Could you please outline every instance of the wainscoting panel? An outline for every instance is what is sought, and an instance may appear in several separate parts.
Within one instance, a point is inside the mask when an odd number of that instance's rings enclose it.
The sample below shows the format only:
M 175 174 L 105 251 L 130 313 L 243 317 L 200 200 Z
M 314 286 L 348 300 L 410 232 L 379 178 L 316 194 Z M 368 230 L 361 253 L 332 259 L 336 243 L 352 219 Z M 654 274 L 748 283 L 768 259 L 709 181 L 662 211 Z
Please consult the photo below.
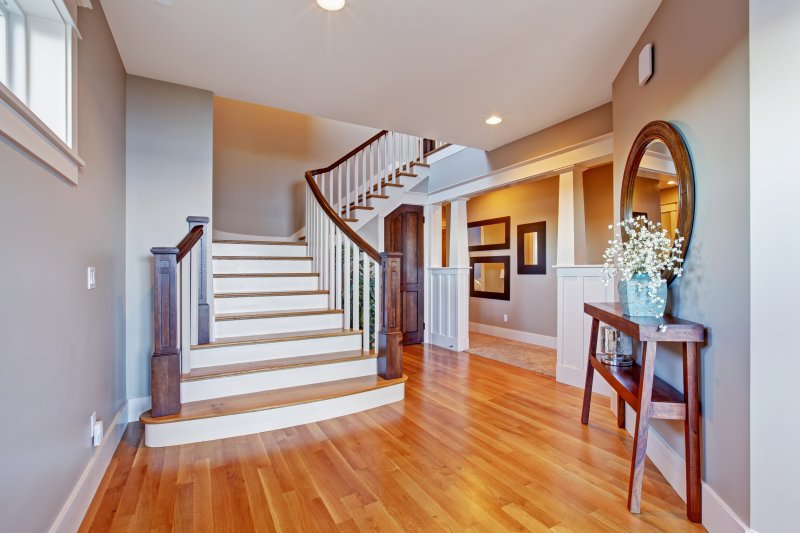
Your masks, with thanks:
M 615 297 L 612 284 L 605 286 L 602 280 L 600 266 L 557 266 L 557 314 L 557 358 L 556 377 L 557 381 L 580 388 L 584 387 L 591 319 L 583 311 L 583 303 L 590 303 L 614 301 Z M 592 391 L 610 397 L 611 390 L 607 383 L 596 373 Z
M 430 324 L 425 325 L 430 328 L 430 342 L 435 345 L 457 351 L 466 351 L 469 347 L 469 325 L 468 321 L 469 291 L 469 267 L 451 267 L 449 268 L 430 268 L 431 308 Z

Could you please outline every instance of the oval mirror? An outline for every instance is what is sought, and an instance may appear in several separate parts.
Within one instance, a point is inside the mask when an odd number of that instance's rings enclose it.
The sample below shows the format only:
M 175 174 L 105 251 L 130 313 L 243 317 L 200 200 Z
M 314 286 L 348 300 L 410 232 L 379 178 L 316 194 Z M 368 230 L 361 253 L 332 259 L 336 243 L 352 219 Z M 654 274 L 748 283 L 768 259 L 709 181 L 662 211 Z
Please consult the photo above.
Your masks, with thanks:
M 654 222 L 660 222 L 671 238 L 675 237 L 676 230 L 685 238 L 682 245 L 681 256 L 685 262 L 692 231 L 694 215 L 694 178 L 689 153 L 683 138 L 675 127 L 665 121 L 655 121 L 646 125 L 637 136 L 628 157 L 623 177 L 620 218 L 623 220 L 642 215 Z M 669 284 L 677 277 L 673 272 L 666 277 Z

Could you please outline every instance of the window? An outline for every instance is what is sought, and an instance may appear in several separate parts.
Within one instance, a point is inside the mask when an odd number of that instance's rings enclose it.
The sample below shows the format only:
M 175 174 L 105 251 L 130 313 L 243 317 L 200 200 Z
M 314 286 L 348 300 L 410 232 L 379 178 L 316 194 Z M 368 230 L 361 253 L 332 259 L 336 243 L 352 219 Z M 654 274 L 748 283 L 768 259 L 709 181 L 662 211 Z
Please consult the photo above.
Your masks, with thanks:
M 73 150 L 73 81 L 72 71 L 74 34 L 75 26 L 73 17 L 63 0 L 0 0 L 0 133 L 60 175 L 77 183 L 78 169 L 84 164 Z

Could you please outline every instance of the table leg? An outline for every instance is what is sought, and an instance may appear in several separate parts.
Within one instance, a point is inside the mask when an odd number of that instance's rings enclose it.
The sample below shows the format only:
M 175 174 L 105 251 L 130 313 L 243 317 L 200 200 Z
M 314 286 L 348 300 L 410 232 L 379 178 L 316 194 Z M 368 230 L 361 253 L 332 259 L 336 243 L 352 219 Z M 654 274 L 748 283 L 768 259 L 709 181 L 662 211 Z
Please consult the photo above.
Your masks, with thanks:
M 686 404 L 685 432 L 687 515 L 692 522 L 702 523 L 701 479 L 700 462 L 700 430 L 698 390 L 699 386 L 698 371 L 698 352 L 697 343 L 689 342 L 684 344 L 684 393 Z
M 628 508 L 633 513 L 639 513 L 641 505 L 642 486 L 646 457 L 646 451 L 651 411 L 652 392 L 654 376 L 654 370 L 657 347 L 657 342 L 646 342 L 643 347 L 642 364 L 639 387 L 639 402 L 634 439 L 630 480 L 629 481 Z
M 583 425 L 588 424 L 589 418 L 593 380 L 594 368 L 591 363 L 594 356 L 595 356 L 599 330 L 599 320 L 593 317 L 592 321 L 590 338 L 586 368 L 585 389 L 584 390 L 583 407 L 581 421 Z
M 617 424 L 619 428 L 625 428 L 626 420 L 626 404 L 624 400 L 621 395 L 617 394 Z

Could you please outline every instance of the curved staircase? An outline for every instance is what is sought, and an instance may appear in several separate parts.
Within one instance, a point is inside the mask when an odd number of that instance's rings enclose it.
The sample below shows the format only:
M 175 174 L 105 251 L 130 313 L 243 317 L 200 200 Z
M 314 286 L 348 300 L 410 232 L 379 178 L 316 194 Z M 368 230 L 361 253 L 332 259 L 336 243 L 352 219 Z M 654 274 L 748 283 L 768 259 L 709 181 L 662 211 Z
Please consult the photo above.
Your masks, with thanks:
M 393 189 L 402 189 L 401 179 L 417 177 L 410 170 L 425 168 L 426 140 L 383 131 L 330 166 L 306 173 L 307 188 L 305 241 L 221 240 L 212 242 L 210 261 L 206 249 L 207 218 L 189 216 L 190 233 L 174 248 L 154 248 L 154 352 L 151 362 L 153 408 L 142 415 L 146 446 L 168 446 L 237 436 L 299 425 L 362 411 L 404 399 L 405 376 L 402 372 L 402 339 L 400 289 L 401 254 L 379 253 L 358 235 L 356 213 L 374 211 L 377 203 L 391 202 Z

